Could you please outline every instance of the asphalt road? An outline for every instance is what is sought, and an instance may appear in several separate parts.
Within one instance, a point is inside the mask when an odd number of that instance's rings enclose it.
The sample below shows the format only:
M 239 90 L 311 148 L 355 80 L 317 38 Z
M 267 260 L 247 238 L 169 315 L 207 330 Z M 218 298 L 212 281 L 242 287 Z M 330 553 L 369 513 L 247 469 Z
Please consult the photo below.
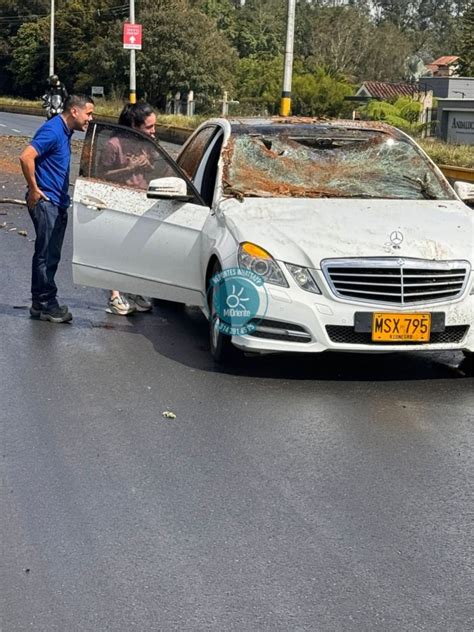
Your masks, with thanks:
M 29 137 L 33 136 L 40 125 L 45 122 L 46 118 L 37 116 L 0 112 L 0 135 L 24 136 Z M 82 139 L 85 133 L 77 132 L 73 135 L 75 139 Z
M 458 370 L 460 354 L 387 356 L 336 355 L 242 359 L 223 371 L 213 364 L 208 351 L 206 321 L 197 311 L 156 303 L 154 312 L 126 318 L 105 314 L 106 292 L 73 285 L 71 275 L 72 233 L 68 230 L 58 281 L 61 297 L 75 314 L 72 325 L 54 325 L 28 319 L 30 262 L 33 246 L 30 221 L 23 206 L 0 205 L 0 270 L 0 359 L 1 531 L 0 622 L 1 632 L 190 631 L 393 631 L 464 632 L 472 629 L 472 529 L 473 381 Z M 4 195 L 21 197 L 21 177 L 13 172 L 0 174 Z M 167 410 L 177 414 L 174 420 L 161 416 Z
M 32 136 L 36 130 L 46 119 L 37 116 L 25 115 L 21 115 L 4 112 L 0 112 L 0 134 L 5 135 Z

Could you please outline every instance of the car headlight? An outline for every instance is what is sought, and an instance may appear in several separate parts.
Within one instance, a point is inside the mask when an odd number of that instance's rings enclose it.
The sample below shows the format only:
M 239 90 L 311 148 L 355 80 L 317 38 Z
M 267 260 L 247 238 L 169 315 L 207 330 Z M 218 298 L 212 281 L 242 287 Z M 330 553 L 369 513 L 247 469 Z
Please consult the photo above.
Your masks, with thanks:
M 301 289 L 317 294 L 322 294 L 311 272 L 308 268 L 286 263 L 286 266 L 290 273 L 293 278 Z
M 256 245 L 249 242 L 244 242 L 239 246 L 238 257 L 239 267 L 249 270 L 261 277 L 265 283 L 277 285 L 285 287 L 289 287 L 287 282 L 278 264 L 268 252 Z

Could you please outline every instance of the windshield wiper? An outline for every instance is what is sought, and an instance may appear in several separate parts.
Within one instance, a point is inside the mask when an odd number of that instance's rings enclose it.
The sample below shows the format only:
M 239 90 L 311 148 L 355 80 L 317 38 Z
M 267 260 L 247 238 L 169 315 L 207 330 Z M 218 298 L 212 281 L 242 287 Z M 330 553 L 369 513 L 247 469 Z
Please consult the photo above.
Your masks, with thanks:
M 412 184 L 417 185 L 420 192 L 425 199 L 438 199 L 438 196 L 431 190 L 427 175 L 425 175 L 424 179 L 410 177 L 412 176 L 402 175 L 403 178 L 408 181 Z

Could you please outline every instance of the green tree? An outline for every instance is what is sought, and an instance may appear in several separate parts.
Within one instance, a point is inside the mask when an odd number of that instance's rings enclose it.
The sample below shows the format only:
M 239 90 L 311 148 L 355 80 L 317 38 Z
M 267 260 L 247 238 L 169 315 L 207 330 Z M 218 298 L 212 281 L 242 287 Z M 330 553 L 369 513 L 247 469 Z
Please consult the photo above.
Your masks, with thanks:
M 413 40 L 392 24 L 386 23 L 377 27 L 373 25 L 370 44 L 357 69 L 357 78 L 360 80 L 371 80 L 395 82 L 400 81 L 405 79 L 406 69 L 406 62 L 415 48 Z
M 13 75 L 14 85 L 20 93 L 29 96 L 38 96 L 44 92 L 46 75 L 44 69 L 48 67 L 49 55 L 49 23 L 45 17 L 32 22 L 26 22 L 19 29 L 17 33 L 12 39 L 13 52 L 8 69 Z
M 390 23 L 403 32 L 411 37 L 415 51 L 419 53 L 429 61 L 441 54 L 450 54 L 457 48 L 458 32 L 461 16 L 469 0 L 373 0 L 373 10 L 378 24 Z
M 56 23 L 56 39 L 57 43 L 56 68 L 59 75 L 65 82 L 69 90 L 88 92 L 92 85 L 103 85 L 108 92 L 118 89 L 125 83 L 125 69 L 127 65 L 127 56 L 122 45 L 122 20 L 117 20 L 116 7 L 116 0 L 105 2 L 98 0 L 86 3 L 81 0 L 69 0 L 66 10 L 58 12 Z M 121 13 L 125 17 L 126 11 Z
M 459 71 L 462 76 L 474 77 L 474 1 L 471 2 L 463 16 L 462 23 L 462 29 L 458 51 L 460 55 L 461 59 Z
M 236 88 L 236 96 L 240 103 L 239 110 L 244 114 L 273 114 L 277 112 L 279 99 L 281 95 L 283 71 L 283 56 L 277 56 L 271 59 L 243 58 L 238 62 Z
M 231 43 L 235 42 L 237 35 L 238 8 L 233 0 L 191 0 L 191 5 L 215 20 L 217 28 Z
M 121 46 L 120 23 L 116 19 L 127 14 L 126 5 L 118 6 L 115 0 L 90 0 L 86 3 L 82 0 L 64 0 L 56 12 L 55 29 L 55 69 L 69 90 L 88 90 L 97 79 L 110 79 L 103 84 L 109 87 L 111 78 L 115 80 L 118 74 L 123 78 L 123 73 L 117 73 L 120 63 L 125 60 Z M 45 90 L 45 84 L 49 71 L 49 16 L 50 4 L 48 0 L 46 6 L 35 3 L 42 11 L 33 11 L 32 6 L 25 7 L 11 25 L 12 31 L 5 53 L 4 64 L 10 76 L 10 84 L 22 95 L 31 97 L 40 95 Z M 13 20 L 14 14 L 10 14 L 9 20 Z M 0 24 L 3 17 L 0 12 Z
M 222 95 L 223 90 L 232 90 L 237 59 L 237 55 L 225 38 L 217 29 L 214 20 L 189 4 L 186 0 L 163 0 L 159 3 L 153 2 L 146 3 L 140 13 L 140 19 L 144 26 L 143 47 L 143 54 L 137 56 L 137 79 L 146 92 L 149 99 L 163 107 L 168 92 L 193 90 L 198 94 L 203 94 L 210 98 Z
M 287 3 L 280 0 L 246 0 L 246 4 L 237 10 L 237 32 L 234 42 L 241 57 L 255 57 L 271 59 L 284 52 L 287 20 Z
M 387 22 L 377 27 L 367 10 L 351 6 L 325 7 L 307 5 L 302 8 L 298 22 L 297 39 L 295 50 L 305 61 L 306 65 L 310 64 L 315 67 L 323 67 L 332 75 L 342 74 L 354 81 L 368 79 L 390 81 L 397 81 L 403 78 L 405 60 L 412 51 L 413 46 L 409 38 L 391 23 Z
M 37 19 L 38 15 L 46 15 L 50 4 L 49 0 L 0 0 L 0 68 L 3 70 L 0 73 L 0 93 L 13 93 L 15 88 L 15 77 L 14 70 L 10 68 L 14 46 L 14 37 L 22 25 L 27 22 Z
M 292 114 L 310 116 L 338 116 L 342 113 L 348 113 L 350 109 L 343 97 L 354 93 L 354 88 L 341 78 L 331 76 L 322 68 L 314 68 L 310 70 L 300 61 L 296 61 L 294 69 L 292 87 Z M 278 56 L 274 58 L 261 60 L 252 58 L 241 59 L 239 63 L 237 97 L 240 103 L 239 110 L 245 114 L 276 114 L 278 110 L 282 87 L 283 67 L 283 56 Z
M 309 57 L 315 65 L 324 67 L 330 72 L 335 74 L 340 73 L 347 75 L 353 75 L 366 56 L 372 44 L 372 38 L 373 26 L 368 15 L 356 8 L 350 7 L 323 7 L 314 9 L 311 13 L 305 35 L 305 41 L 299 41 L 296 51 L 301 53 L 304 58 Z
M 351 108 L 345 100 L 345 97 L 353 94 L 354 90 L 352 86 L 345 81 L 334 77 L 327 73 L 323 68 L 319 68 L 312 73 L 302 72 L 294 76 L 293 85 L 293 93 L 292 110 L 293 114 L 307 116 L 328 116 L 332 117 L 345 116 L 350 112 Z

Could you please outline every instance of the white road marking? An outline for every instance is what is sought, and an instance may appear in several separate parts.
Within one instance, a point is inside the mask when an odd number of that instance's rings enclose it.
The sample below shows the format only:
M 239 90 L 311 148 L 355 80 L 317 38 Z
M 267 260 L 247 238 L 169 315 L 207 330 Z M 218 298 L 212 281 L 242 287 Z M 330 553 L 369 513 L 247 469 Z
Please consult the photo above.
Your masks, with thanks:
M 1 124 L 0 122 L 0 127 L 6 127 L 6 125 L 5 124 Z
M 21 133 L 21 130 L 15 129 L 16 128 L 11 128 L 11 131 L 18 133 Z

